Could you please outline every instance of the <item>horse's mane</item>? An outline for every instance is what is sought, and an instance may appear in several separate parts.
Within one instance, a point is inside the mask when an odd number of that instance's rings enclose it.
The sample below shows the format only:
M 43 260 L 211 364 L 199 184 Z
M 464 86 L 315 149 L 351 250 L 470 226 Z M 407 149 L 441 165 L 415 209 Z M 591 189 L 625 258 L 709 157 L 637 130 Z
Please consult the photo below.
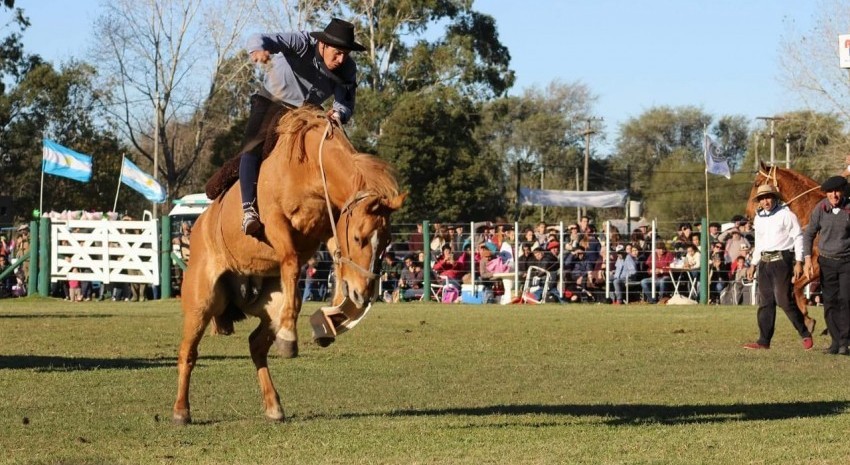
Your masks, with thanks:
M 353 172 L 347 173 L 351 178 L 354 184 L 361 190 L 370 190 L 381 196 L 393 198 L 399 194 L 399 189 L 394 170 L 387 162 L 373 155 L 357 152 L 353 145 L 342 130 L 334 127 L 332 137 L 336 139 L 345 147 L 352 157 Z M 287 159 L 302 162 L 309 160 L 312 156 L 316 157 L 316 161 L 318 165 L 318 154 L 309 154 L 305 147 L 306 135 L 313 130 L 324 131 L 328 123 L 326 113 L 322 108 L 310 105 L 291 110 L 282 117 L 276 129 L 282 140 L 283 146 L 288 148 L 288 153 L 282 154 Z
M 800 172 L 790 169 L 779 167 L 773 167 L 779 174 L 778 179 L 780 178 L 798 184 L 802 187 L 809 188 L 820 184 L 810 177 Z M 763 166 L 759 173 L 760 177 L 765 179 L 769 178 L 763 174 L 766 170 L 768 173 L 771 168 L 770 166 Z

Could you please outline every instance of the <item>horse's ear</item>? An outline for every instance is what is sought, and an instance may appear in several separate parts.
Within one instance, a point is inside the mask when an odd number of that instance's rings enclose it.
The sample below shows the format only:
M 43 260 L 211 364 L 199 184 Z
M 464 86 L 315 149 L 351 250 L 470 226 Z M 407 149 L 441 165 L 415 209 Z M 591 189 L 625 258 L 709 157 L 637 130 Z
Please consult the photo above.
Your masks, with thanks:
M 769 169 L 770 167 L 768 164 L 763 161 L 764 160 L 759 159 L 759 165 L 761 169 L 761 170 L 765 171 Z
M 401 208 L 402 205 L 408 194 L 406 193 L 402 193 L 392 199 L 382 199 L 382 203 L 384 206 L 392 211 L 395 211 Z

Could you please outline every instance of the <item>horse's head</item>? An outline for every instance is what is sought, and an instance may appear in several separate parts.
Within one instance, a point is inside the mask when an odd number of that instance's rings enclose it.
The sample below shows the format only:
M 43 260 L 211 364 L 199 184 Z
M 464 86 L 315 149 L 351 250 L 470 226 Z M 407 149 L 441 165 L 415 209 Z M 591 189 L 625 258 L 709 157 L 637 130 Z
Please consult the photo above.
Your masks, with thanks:
M 328 245 L 337 262 L 336 271 L 338 291 L 333 302 L 337 305 L 346 297 L 359 309 L 363 309 L 374 297 L 377 291 L 378 277 L 377 273 L 382 251 L 387 247 L 391 239 L 389 215 L 400 208 L 407 194 L 401 194 L 391 199 L 366 192 L 359 192 L 343 207 L 336 225 L 338 244 L 330 240 Z

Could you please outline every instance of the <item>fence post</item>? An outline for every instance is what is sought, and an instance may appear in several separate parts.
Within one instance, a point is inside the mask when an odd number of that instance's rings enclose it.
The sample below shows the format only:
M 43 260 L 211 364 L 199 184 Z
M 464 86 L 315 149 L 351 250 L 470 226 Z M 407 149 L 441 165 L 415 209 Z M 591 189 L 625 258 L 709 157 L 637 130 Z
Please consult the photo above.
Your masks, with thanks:
M 49 290 L 50 282 L 50 232 L 51 220 L 47 217 L 41 217 L 39 224 L 39 239 L 38 248 L 39 252 L 38 269 L 38 292 L 43 297 L 49 297 L 50 288 Z
M 160 289 L 160 299 L 166 299 L 171 298 L 171 262 L 170 258 L 171 250 L 171 218 L 167 215 L 161 216 L 161 241 L 160 260 L 161 264 Z
M 37 221 L 34 220 L 30 222 L 30 263 L 29 274 L 27 284 L 27 295 L 30 296 L 36 295 L 38 291 L 38 272 L 39 268 L 38 264 L 39 258 L 39 236 L 39 225 Z
M 430 246 L 430 228 L 429 221 L 426 220 L 422 221 L 423 229 L 423 248 L 424 256 L 422 265 L 423 273 L 423 300 L 426 302 L 430 301 L 431 293 L 431 285 Z M 410 253 L 415 253 L 415 251 L 410 251 Z

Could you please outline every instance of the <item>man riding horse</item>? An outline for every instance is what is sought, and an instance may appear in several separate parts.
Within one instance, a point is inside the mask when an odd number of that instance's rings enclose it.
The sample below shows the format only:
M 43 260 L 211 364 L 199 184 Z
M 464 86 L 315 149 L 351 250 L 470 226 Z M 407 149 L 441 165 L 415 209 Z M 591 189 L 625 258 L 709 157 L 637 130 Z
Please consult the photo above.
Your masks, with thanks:
M 249 38 L 247 49 L 253 63 L 265 65 L 265 75 L 261 89 L 251 97 L 251 110 L 244 136 L 239 165 L 243 215 L 242 228 L 246 234 L 255 235 L 261 231 L 262 225 L 257 207 L 257 177 L 268 130 L 279 121 L 282 114 L 290 109 L 307 104 L 320 105 L 333 95 L 333 106 L 328 112 L 328 117 L 342 124 L 347 123 L 354 113 L 356 85 L 356 64 L 349 54 L 353 51 L 362 51 L 366 48 L 354 41 L 354 26 L 350 23 L 333 17 L 324 31 L 256 34 Z

